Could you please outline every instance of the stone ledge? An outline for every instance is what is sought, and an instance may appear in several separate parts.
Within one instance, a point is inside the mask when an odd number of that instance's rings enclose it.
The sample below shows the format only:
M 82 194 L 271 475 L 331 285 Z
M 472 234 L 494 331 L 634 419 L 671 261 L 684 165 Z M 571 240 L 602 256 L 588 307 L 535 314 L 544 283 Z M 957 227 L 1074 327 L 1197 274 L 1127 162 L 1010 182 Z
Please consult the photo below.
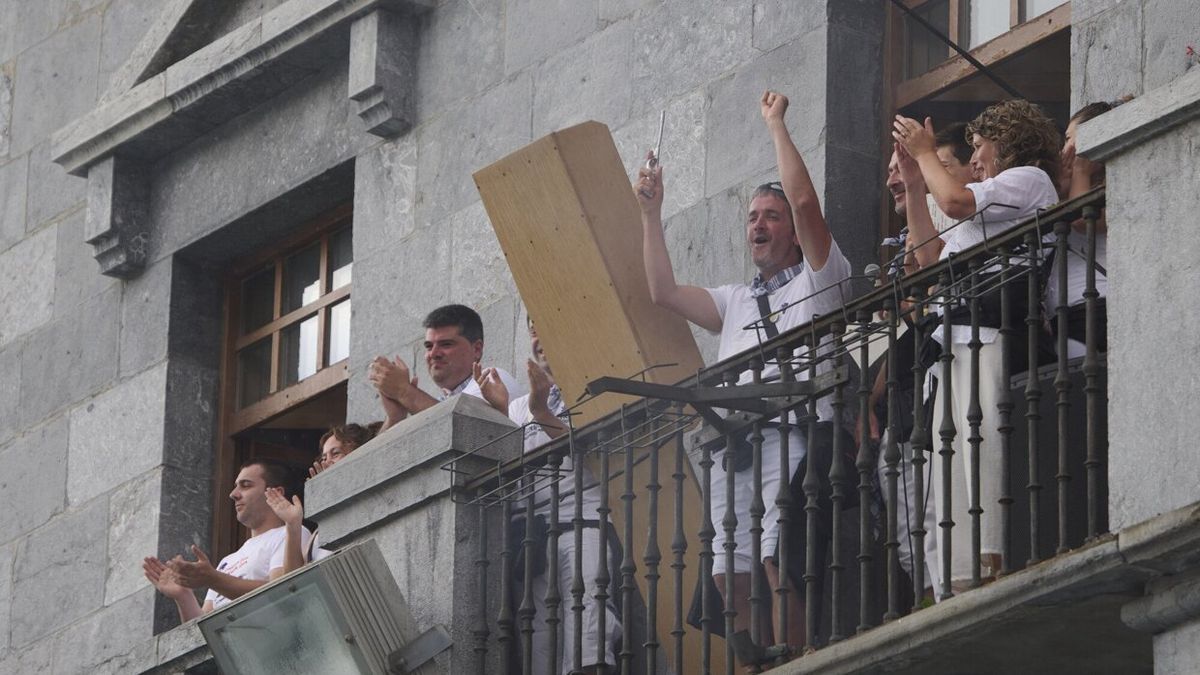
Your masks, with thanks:
M 781 674 L 883 672 L 911 673 L 1010 672 L 1032 654 L 1042 657 L 1043 672 L 1141 672 L 1152 662 L 1150 636 L 1138 633 L 1121 623 L 1122 607 L 1143 595 L 1146 584 L 1164 574 L 1177 574 L 1200 568 L 1200 553 L 1196 544 L 1200 534 L 1200 502 L 1149 520 L 966 593 L 825 648 L 769 672 Z M 855 617 L 844 617 L 847 628 Z
M 457 459 L 461 465 L 455 468 L 473 472 L 498 461 L 520 455 L 524 437 L 506 417 L 475 396 L 459 395 L 403 421 L 357 450 L 331 470 L 321 474 L 309 481 L 306 488 L 306 515 L 320 523 L 322 545 L 338 546 L 367 529 L 377 526 L 452 490 L 465 476 L 447 471 L 446 463 Z
M 1106 161 L 1176 126 L 1200 117 L 1200 68 L 1195 68 L 1166 85 L 1155 89 L 1109 112 L 1079 126 L 1077 145 L 1079 154 L 1096 161 Z
M 335 46 L 347 54 L 350 23 L 371 11 L 380 8 L 410 13 L 426 11 L 434 6 L 434 0 L 292 0 L 213 42 L 56 132 L 51 139 L 51 156 L 72 175 L 86 176 L 89 166 L 117 152 L 153 160 L 182 145 L 328 65 L 328 56 Z

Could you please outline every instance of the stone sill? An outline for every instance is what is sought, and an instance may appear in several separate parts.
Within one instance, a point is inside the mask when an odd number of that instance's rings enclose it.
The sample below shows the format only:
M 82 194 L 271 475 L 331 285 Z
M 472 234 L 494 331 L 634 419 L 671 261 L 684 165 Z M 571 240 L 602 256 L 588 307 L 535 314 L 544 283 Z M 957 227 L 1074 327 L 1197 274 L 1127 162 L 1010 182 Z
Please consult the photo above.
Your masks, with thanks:
M 204 663 L 213 663 L 213 657 L 195 621 L 191 621 L 154 637 L 149 640 L 154 647 L 147 652 L 154 654 L 153 661 L 137 668 L 136 672 L 151 675 L 186 672 Z
M 432 8 L 436 0 L 290 0 L 266 14 L 225 35 L 56 132 L 51 138 L 51 156 L 72 175 L 86 176 L 89 167 L 114 153 L 149 160 L 165 155 L 329 65 L 331 53 L 348 54 L 350 23 L 373 10 L 383 8 L 414 13 Z
M 448 494 L 466 478 L 462 471 L 473 474 L 520 454 L 524 436 L 509 419 L 478 398 L 467 395 L 459 395 L 408 418 L 378 436 L 340 462 L 336 467 L 313 478 L 306 485 L 306 515 L 320 523 L 321 545 L 336 547 L 353 539 L 356 535 Z M 454 461 L 454 473 L 447 466 Z
M 1079 154 L 1096 161 L 1106 161 L 1163 133 L 1174 127 L 1200 117 L 1200 67 L 1194 67 L 1188 72 L 1172 81 L 1080 126 L 1077 141 Z
M 1121 607 L 1143 594 L 1147 582 L 1161 576 L 1178 575 L 1200 566 L 1200 502 L 1139 524 L 976 589 L 802 657 L 769 672 L 782 674 L 885 672 L 932 674 L 959 672 L 1015 672 L 1019 664 L 1040 663 L 1044 672 L 1141 672 L 1151 663 L 1150 636 L 1134 633 L 1120 622 Z

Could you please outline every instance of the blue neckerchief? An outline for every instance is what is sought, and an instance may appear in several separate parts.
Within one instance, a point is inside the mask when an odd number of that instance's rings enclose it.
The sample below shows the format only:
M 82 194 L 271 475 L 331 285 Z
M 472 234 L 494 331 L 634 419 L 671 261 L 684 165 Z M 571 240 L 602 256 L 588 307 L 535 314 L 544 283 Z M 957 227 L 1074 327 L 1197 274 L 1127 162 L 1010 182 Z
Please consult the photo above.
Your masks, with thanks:
M 753 279 L 750 285 L 750 296 L 756 298 L 763 295 L 768 295 L 772 293 L 785 285 L 797 276 L 803 271 L 804 266 L 803 262 L 786 268 L 780 271 L 764 282 L 761 273 L 756 275 Z

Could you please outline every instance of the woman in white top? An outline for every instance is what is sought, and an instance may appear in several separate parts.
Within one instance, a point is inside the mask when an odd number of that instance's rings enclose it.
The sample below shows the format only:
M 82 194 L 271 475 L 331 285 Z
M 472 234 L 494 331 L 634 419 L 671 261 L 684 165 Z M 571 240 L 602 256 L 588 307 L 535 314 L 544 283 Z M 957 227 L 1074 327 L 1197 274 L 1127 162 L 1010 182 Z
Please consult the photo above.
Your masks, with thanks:
M 1052 176 L 1059 176 L 1061 137 L 1056 127 L 1038 106 L 1023 100 L 1009 100 L 990 106 L 966 127 L 966 135 L 974 150 L 970 161 L 975 182 L 963 184 L 948 171 L 938 157 L 931 122 L 896 116 L 893 135 L 900 148 L 915 160 L 938 207 L 951 218 L 966 221 L 941 234 L 941 241 L 917 250 L 922 266 L 944 259 L 1015 226 L 1059 200 Z M 951 538 L 951 569 L 942 568 L 942 597 L 948 579 L 957 590 L 971 577 L 971 517 L 968 509 L 975 498 L 969 479 L 976 460 L 969 453 L 970 426 L 967 416 L 971 390 L 971 327 L 956 320 L 950 336 L 941 335 L 941 328 L 933 335 L 954 355 L 946 374 L 939 366 L 931 369 L 941 380 L 943 397 L 947 379 L 953 384 L 949 411 L 955 427 L 953 462 L 963 469 L 951 471 L 950 504 L 940 490 L 934 489 L 938 520 L 952 519 L 956 526 Z M 981 578 L 993 577 L 999 570 L 1002 545 L 998 501 L 1002 493 L 999 483 L 1002 461 L 996 406 L 1006 383 L 1002 371 L 1003 340 L 996 326 L 980 327 L 979 377 L 979 401 L 984 416 L 980 426 L 979 466 L 980 494 Z M 929 451 L 936 453 L 940 446 L 938 433 L 944 413 L 944 399 L 935 402 Z M 929 555 L 944 547 L 945 530 L 926 538 Z M 943 468 L 941 458 L 932 454 L 933 486 L 941 486 Z

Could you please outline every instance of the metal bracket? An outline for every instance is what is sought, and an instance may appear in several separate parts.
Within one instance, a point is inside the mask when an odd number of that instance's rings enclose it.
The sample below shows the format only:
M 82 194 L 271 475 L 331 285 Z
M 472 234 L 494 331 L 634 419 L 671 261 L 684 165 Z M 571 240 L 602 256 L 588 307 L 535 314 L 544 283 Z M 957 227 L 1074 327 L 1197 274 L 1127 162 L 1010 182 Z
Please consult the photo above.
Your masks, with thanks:
M 587 383 L 586 392 L 593 396 L 608 392 L 682 403 L 691 406 L 707 423 L 721 434 L 730 433 L 734 430 L 730 425 L 747 426 L 753 421 L 776 416 L 782 411 L 795 406 L 800 400 L 822 395 L 849 381 L 849 368 L 842 366 L 808 380 L 713 387 L 684 387 L 611 377 L 602 377 Z M 723 417 L 713 409 L 717 407 L 754 414 Z
M 436 656 L 452 646 L 453 642 L 445 626 L 439 624 L 434 626 L 403 647 L 391 653 L 388 658 L 389 672 L 393 675 L 403 675 L 414 672 Z

